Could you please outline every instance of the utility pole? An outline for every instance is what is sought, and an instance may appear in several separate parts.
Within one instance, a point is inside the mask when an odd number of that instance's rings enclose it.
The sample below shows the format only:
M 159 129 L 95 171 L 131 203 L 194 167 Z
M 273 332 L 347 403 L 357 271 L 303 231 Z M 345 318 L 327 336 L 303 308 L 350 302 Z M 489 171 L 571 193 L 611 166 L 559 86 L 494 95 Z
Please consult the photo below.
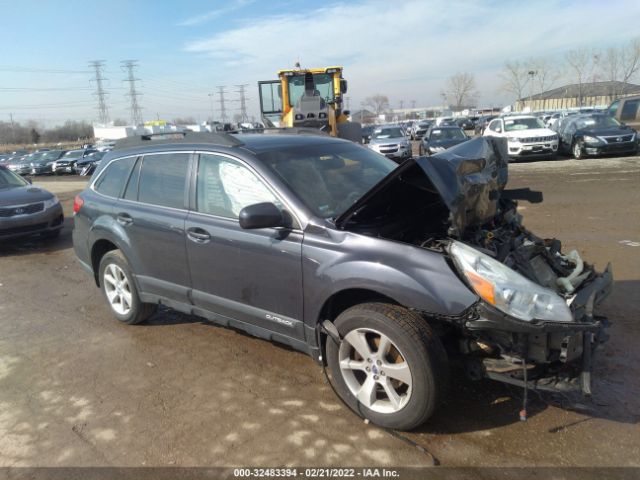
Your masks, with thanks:
M 416 101 L 417 100 L 412 100 L 411 103 L 411 108 L 414 109 L 415 109 Z
M 350 97 L 345 97 L 346 109 L 346 110 L 350 110 Z
M 138 102 L 138 98 L 141 94 L 136 91 L 136 83 L 139 79 L 134 77 L 134 69 L 138 67 L 137 61 L 133 60 L 122 61 L 122 66 L 127 72 L 127 77 L 122 81 L 129 82 L 129 87 L 128 92 L 125 96 L 129 97 L 130 104 L 131 120 L 133 125 L 136 126 L 143 123 L 142 117 L 141 108 Z
M 208 96 L 210 100 L 211 114 L 211 121 L 213 124 L 214 118 L 214 93 L 208 93 Z
M 226 123 L 227 118 L 226 115 L 225 99 L 224 97 L 225 93 L 228 93 L 224 90 L 226 86 L 217 86 L 220 106 L 220 116 L 222 124 Z
M 97 60 L 95 61 L 89 62 L 89 66 L 94 69 L 95 73 L 94 81 L 96 89 L 94 95 L 97 100 L 98 119 L 101 124 L 107 124 L 109 121 L 109 114 L 106 99 L 107 94 L 104 89 L 104 81 L 107 80 L 103 75 L 104 61 Z
M 533 89 L 533 79 L 537 72 L 533 70 L 529 70 L 528 72 L 530 84 L 530 88 L 529 103 L 530 112 L 528 113 L 533 113 L 532 95 Z
M 241 122 L 248 122 L 248 117 L 246 107 L 246 101 L 245 88 L 249 85 L 247 84 L 236 85 L 237 89 L 238 88 L 237 92 L 240 97 L 239 102 L 240 100 L 240 104 L 239 111 L 240 109 Z
M 404 102 L 404 100 L 400 100 L 399 104 L 400 106 L 400 110 L 403 110 Z

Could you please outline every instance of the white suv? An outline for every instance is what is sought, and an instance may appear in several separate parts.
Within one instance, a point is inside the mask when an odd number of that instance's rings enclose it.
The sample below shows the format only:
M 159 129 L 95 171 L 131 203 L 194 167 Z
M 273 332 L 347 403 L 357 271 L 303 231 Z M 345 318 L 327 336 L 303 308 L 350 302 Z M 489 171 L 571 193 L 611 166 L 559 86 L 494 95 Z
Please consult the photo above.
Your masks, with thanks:
M 520 116 L 507 116 L 494 119 L 488 125 L 484 132 L 483 136 L 494 136 L 507 138 L 508 144 L 508 152 L 510 157 L 539 156 L 546 156 L 554 158 L 558 149 L 559 138 L 557 133 L 545 127 L 541 120 L 533 116 L 525 115 Z

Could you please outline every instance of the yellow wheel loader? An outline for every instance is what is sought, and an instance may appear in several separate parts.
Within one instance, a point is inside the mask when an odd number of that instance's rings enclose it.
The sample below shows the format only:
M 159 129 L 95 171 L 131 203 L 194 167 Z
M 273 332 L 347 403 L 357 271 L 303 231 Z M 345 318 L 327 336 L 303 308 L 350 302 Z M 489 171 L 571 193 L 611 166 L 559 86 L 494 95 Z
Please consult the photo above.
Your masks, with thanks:
M 360 143 L 362 139 L 361 124 L 348 121 L 348 112 L 343 111 L 343 96 L 347 91 L 347 82 L 342 76 L 343 68 L 336 66 L 324 68 L 302 69 L 297 64 L 295 69 L 282 70 L 278 71 L 278 80 L 258 81 L 260 99 L 261 115 L 266 128 L 289 128 L 296 127 L 308 129 L 318 129 L 332 136 L 348 139 Z

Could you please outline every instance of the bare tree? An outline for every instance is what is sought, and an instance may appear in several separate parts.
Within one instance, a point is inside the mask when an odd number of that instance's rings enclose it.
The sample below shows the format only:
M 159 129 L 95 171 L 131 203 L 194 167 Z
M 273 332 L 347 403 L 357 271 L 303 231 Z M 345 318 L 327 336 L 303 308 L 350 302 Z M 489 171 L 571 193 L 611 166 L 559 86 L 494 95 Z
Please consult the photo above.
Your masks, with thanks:
M 611 82 L 618 82 L 627 83 L 637 74 L 640 69 L 640 37 L 630 41 L 627 45 L 620 47 L 613 47 L 609 48 L 597 56 L 598 61 L 597 66 L 602 76 L 607 80 Z M 612 100 L 622 94 L 622 85 L 616 83 L 612 83 L 610 91 L 610 96 Z
M 529 69 L 526 64 L 516 61 L 506 61 L 502 72 L 500 75 L 503 81 L 501 88 L 504 92 L 512 93 L 518 101 L 523 98 L 525 94 L 525 88 L 529 80 L 528 73 Z
M 534 84 L 534 89 L 538 93 L 542 93 L 550 89 L 562 76 L 560 71 L 557 66 L 546 58 L 539 57 L 529 60 L 530 67 L 530 71 L 536 72 L 533 77 Z
M 574 78 L 578 86 L 578 105 L 583 107 L 583 85 L 585 81 L 591 74 L 597 61 L 597 55 L 592 51 L 586 48 L 579 48 L 581 49 L 571 50 L 565 55 L 565 59 L 570 68 Z
M 636 38 L 629 42 L 629 44 L 621 49 L 620 58 L 621 82 L 627 82 L 633 78 L 637 74 L 640 69 L 640 38 Z
M 363 103 L 366 107 L 371 107 L 372 110 L 377 116 L 387 111 L 390 107 L 390 103 L 388 98 L 386 95 L 378 94 L 374 95 L 366 98 Z
M 462 73 L 458 73 L 448 78 L 447 83 L 446 90 L 442 92 L 442 96 L 451 104 L 457 108 L 470 105 L 472 103 L 478 98 L 479 94 L 476 88 L 475 77 L 471 74 L 467 72 Z

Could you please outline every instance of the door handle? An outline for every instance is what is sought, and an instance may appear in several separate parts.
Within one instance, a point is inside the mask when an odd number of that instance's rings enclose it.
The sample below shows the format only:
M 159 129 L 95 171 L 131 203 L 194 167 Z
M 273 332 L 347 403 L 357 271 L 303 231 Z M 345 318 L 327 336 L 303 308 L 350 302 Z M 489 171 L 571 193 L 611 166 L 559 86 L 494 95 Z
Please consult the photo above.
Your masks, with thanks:
M 195 227 L 187 229 L 187 236 L 193 241 L 197 243 L 206 243 L 210 241 L 211 235 L 205 230 L 201 228 Z
M 117 222 L 122 225 L 125 226 L 129 225 L 133 223 L 133 219 L 129 214 L 125 213 L 119 213 L 117 216 Z

